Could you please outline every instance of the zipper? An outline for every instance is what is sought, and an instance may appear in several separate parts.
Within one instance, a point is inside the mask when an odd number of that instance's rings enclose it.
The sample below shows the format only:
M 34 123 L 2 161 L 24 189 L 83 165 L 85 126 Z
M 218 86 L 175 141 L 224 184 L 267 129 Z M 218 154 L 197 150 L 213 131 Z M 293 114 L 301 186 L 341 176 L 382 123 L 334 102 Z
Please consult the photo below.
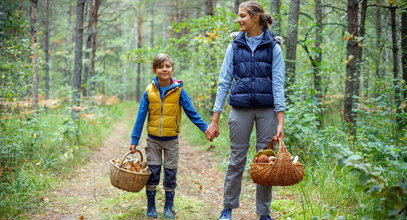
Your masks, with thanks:
M 163 115 L 163 99 L 161 102 L 160 120 L 159 132 L 159 136 L 162 137 L 162 129 Z
M 178 120 L 178 116 L 176 116 L 176 130 L 177 134 L 179 131 Z
M 170 90 L 169 90 L 165 96 L 164 96 L 162 100 L 160 99 L 161 104 L 160 111 L 160 121 L 159 132 L 159 136 L 162 137 L 162 129 L 163 117 L 163 113 L 164 101 L 167 96 L 172 92 L 176 89 L 175 88 Z M 178 121 L 177 123 L 177 128 L 178 126 Z

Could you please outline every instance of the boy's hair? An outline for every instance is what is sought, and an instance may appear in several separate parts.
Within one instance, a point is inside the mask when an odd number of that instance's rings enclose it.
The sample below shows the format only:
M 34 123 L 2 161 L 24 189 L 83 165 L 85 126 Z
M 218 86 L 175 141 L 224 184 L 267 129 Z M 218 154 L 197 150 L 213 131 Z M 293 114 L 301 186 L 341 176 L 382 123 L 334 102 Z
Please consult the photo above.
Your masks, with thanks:
M 153 68 L 154 70 L 161 64 L 166 61 L 168 61 L 174 69 L 174 67 L 173 60 L 172 59 L 169 55 L 164 53 L 159 53 L 161 54 L 156 55 L 153 60 Z

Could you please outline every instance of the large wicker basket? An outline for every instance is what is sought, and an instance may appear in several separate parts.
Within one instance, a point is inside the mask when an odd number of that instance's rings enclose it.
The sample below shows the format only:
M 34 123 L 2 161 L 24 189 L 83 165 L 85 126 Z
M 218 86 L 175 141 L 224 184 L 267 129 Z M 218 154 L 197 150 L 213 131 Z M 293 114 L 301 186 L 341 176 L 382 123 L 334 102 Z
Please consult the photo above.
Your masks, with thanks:
M 276 160 L 272 163 L 252 163 L 250 166 L 250 175 L 253 182 L 259 184 L 269 186 L 288 186 L 293 185 L 299 183 L 303 179 L 304 173 L 304 167 L 299 161 L 293 164 L 291 158 L 291 154 L 288 152 L 284 143 L 280 138 L 279 141 L 279 148 Z M 273 149 L 274 141 L 269 144 L 268 148 Z
M 148 173 L 136 172 L 132 172 L 122 168 L 123 164 L 124 161 L 131 152 L 127 152 L 121 161 L 121 163 L 119 166 L 114 164 L 113 160 L 110 160 L 110 180 L 112 185 L 120 189 L 125 190 L 131 192 L 139 192 L 146 184 L 151 174 L 151 173 L 148 169 Z M 142 153 L 138 150 L 136 150 L 140 157 L 140 162 L 143 162 L 143 157 Z

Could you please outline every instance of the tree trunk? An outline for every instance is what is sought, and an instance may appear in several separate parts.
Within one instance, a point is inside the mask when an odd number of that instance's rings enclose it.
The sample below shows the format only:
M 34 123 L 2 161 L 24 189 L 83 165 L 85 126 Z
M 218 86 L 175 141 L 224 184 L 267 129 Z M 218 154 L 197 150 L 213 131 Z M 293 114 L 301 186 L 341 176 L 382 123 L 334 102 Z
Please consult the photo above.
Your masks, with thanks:
M 295 81 L 296 58 L 297 39 L 298 35 L 298 24 L 299 14 L 300 4 L 299 0 L 290 0 L 290 11 L 289 18 L 288 31 L 286 45 L 287 46 L 286 53 L 286 66 L 287 74 L 289 81 L 289 85 L 293 85 Z
M 395 103 L 397 107 L 397 112 L 396 121 L 400 126 L 401 120 L 401 98 L 399 73 L 399 54 L 398 56 L 399 51 L 397 37 L 397 31 L 398 33 L 397 26 L 396 9 L 398 9 L 394 6 L 390 5 L 391 25 L 392 35 L 392 39 L 393 69 L 393 83 L 394 89 Z
M 74 70 L 74 80 L 72 98 L 72 105 L 73 107 L 80 106 L 81 88 L 81 83 L 82 61 L 82 56 L 83 34 L 83 23 L 85 0 L 77 0 L 76 12 L 76 16 L 75 39 L 75 47 Z M 77 112 L 76 108 L 73 108 L 73 119 L 77 121 Z
M 281 5 L 281 1 L 279 0 L 271 0 L 270 3 L 271 14 L 273 17 L 272 29 L 274 34 L 277 35 L 281 36 L 281 15 L 280 11 Z
M 46 99 L 49 99 L 50 84 L 49 65 L 50 54 L 49 51 L 49 0 L 45 0 L 45 39 L 44 43 L 45 63 L 45 95 Z
M 383 50 L 383 44 L 381 39 L 382 33 L 382 22 L 381 7 L 376 7 L 376 13 L 375 11 L 376 17 L 375 27 L 376 33 L 376 47 L 378 48 L 379 52 L 379 54 L 382 54 Z M 375 61 L 376 63 L 376 78 L 378 79 L 382 79 L 383 77 L 383 75 L 382 56 L 378 55 Z M 376 0 L 376 5 L 380 6 L 382 0 Z M 376 95 L 378 92 L 379 88 L 376 88 L 374 94 Z
M 401 15 L 401 39 L 402 59 L 402 67 L 404 84 L 403 89 L 404 87 L 404 93 L 403 97 L 404 103 L 404 108 L 403 110 L 405 115 L 407 112 L 407 102 L 406 104 L 407 96 L 407 13 L 404 9 Z M 406 128 L 407 126 L 407 119 L 404 119 L 400 125 L 401 128 Z
M 355 108 L 357 100 L 354 96 L 358 96 L 359 86 L 358 67 L 359 47 L 357 40 L 358 34 L 358 0 L 348 0 L 348 8 L 347 12 L 348 18 L 348 31 L 350 35 L 347 44 L 347 53 L 346 76 L 345 101 L 344 106 L 344 119 L 350 126 L 350 132 L 352 136 L 356 135 L 356 116 L 353 110 Z
M 360 39 L 362 39 L 360 43 L 361 44 L 363 45 L 366 31 L 365 25 L 366 23 L 367 3 L 368 0 L 362 0 L 361 3 L 360 21 L 359 34 Z M 362 96 L 368 97 L 369 79 L 369 69 L 365 69 L 363 72 L 363 91 Z M 358 58 L 360 65 L 363 63 L 363 47 L 360 47 L 359 50 L 359 56 Z M 359 72 L 359 76 L 361 73 L 361 67 L 358 68 Z
M 155 0 L 152 0 L 151 3 L 151 10 L 150 14 L 151 18 L 150 31 L 150 47 L 153 48 L 154 46 L 154 24 L 155 10 L 154 12 L 155 4 Z
M 206 8 L 206 15 L 213 16 L 214 16 L 213 3 L 213 1 L 211 0 L 205 0 Z
M 32 54 L 31 58 L 33 79 L 32 82 L 33 86 L 32 90 L 33 100 L 33 109 L 38 112 L 38 85 L 39 81 L 38 66 L 38 56 L 37 35 L 37 6 L 38 0 L 31 0 L 30 19 L 31 32 Z
M 315 59 L 314 74 L 314 87 L 316 91 L 318 100 L 320 103 L 322 96 L 322 87 L 320 71 L 321 69 L 322 53 L 322 49 L 321 44 L 323 41 L 323 36 L 322 23 L 323 15 L 322 0 L 315 0 L 315 8 L 316 22 L 316 26 L 317 26 L 315 34 L 316 34 L 315 47 L 317 51 Z
M 141 64 L 139 61 L 137 64 L 137 70 L 136 89 L 136 98 L 137 102 L 140 102 L 141 98 Z M 139 14 L 137 17 L 137 49 L 140 49 L 142 46 L 142 23 L 143 23 L 141 15 Z
M 244 0 L 234 0 L 234 10 L 235 14 L 238 14 L 239 7 L 240 5 L 243 1 Z
M 65 70 L 65 85 L 68 85 L 68 82 L 71 82 L 71 48 L 72 40 L 71 25 L 72 9 L 72 5 L 70 0 L 69 1 L 69 5 L 67 21 L 66 38 L 66 50 L 65 61 L 66 65 Z
M 88 11 L 89 9 L 88 16 L 88 25 L 86 42 L 85 57 L 84 71 L 83 76 L 83 80 L 82 85 L 84 85 L 84 87 L 82 87 L 82 92 L 83 96 L 87 96 L 88 85 L 88 81 L 90 66 L 90 57 L 92 44 L 91 44 L 93 33 L 93 25 L 92 27 L 93 21 L 93 17 L 92 13 L 93 9 L 93 0 L 88 0 Z
M 97 26 L 98 22 L 98 18 L 99 14 L 98 15 L 99 8 L 102 3 L 102 0 L 95 0 L 92 11 L 92 25 L 91 23 L 92 28 L 91 47 L 90 69 L 89 74 L 88 85 L 89 91 L 88 95 L 94 95 L 95 93 L 95 84 L 93 80 L 94 76 L 96 75 L 95 68 L 96 59 L 97 41 L 97 34 L 98 30 Z

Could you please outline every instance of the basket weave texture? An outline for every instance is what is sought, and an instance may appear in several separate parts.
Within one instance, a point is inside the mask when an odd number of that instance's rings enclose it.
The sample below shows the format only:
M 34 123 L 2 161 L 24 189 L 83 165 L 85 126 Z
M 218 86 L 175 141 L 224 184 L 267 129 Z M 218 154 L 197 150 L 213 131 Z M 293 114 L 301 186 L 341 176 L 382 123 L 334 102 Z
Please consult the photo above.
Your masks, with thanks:
M 124 161 L 131 152 L 127 152 L 129 153 L 126 153 L 122 160 L 120 165 L 119 166 L 114 164 L 113 160 L 110 160 L 110 180 L 112 185 L 120 189 L 131 192 L 139 192 L 146 184 L 151 174 L 151 173 L 148 169 L 148 173 L 134 172 L 132 172 L 122 168 L 123 164 Z M 139 154 L 140 158 L 140 162 L 143 162 L 143 157 L 142 153 L 138 150 L 136 148 L 136 152 Z
M 253 162 L 250 166 L 250 175 L 253 182 L 259 184 L 269 186 L 287 186 L 294 185 L 302 181 L 304 174 L 304 166 L 300 162 L 292 163 L 291 157 L 292 155 L 288 152 L 284 143 L 281 139 L 278 140 L 279 148 L 276 159 L 273 163 L 255 163 Z M 274 140 L 269 144 L 268 148 L 273 149 L 274 147 Z

